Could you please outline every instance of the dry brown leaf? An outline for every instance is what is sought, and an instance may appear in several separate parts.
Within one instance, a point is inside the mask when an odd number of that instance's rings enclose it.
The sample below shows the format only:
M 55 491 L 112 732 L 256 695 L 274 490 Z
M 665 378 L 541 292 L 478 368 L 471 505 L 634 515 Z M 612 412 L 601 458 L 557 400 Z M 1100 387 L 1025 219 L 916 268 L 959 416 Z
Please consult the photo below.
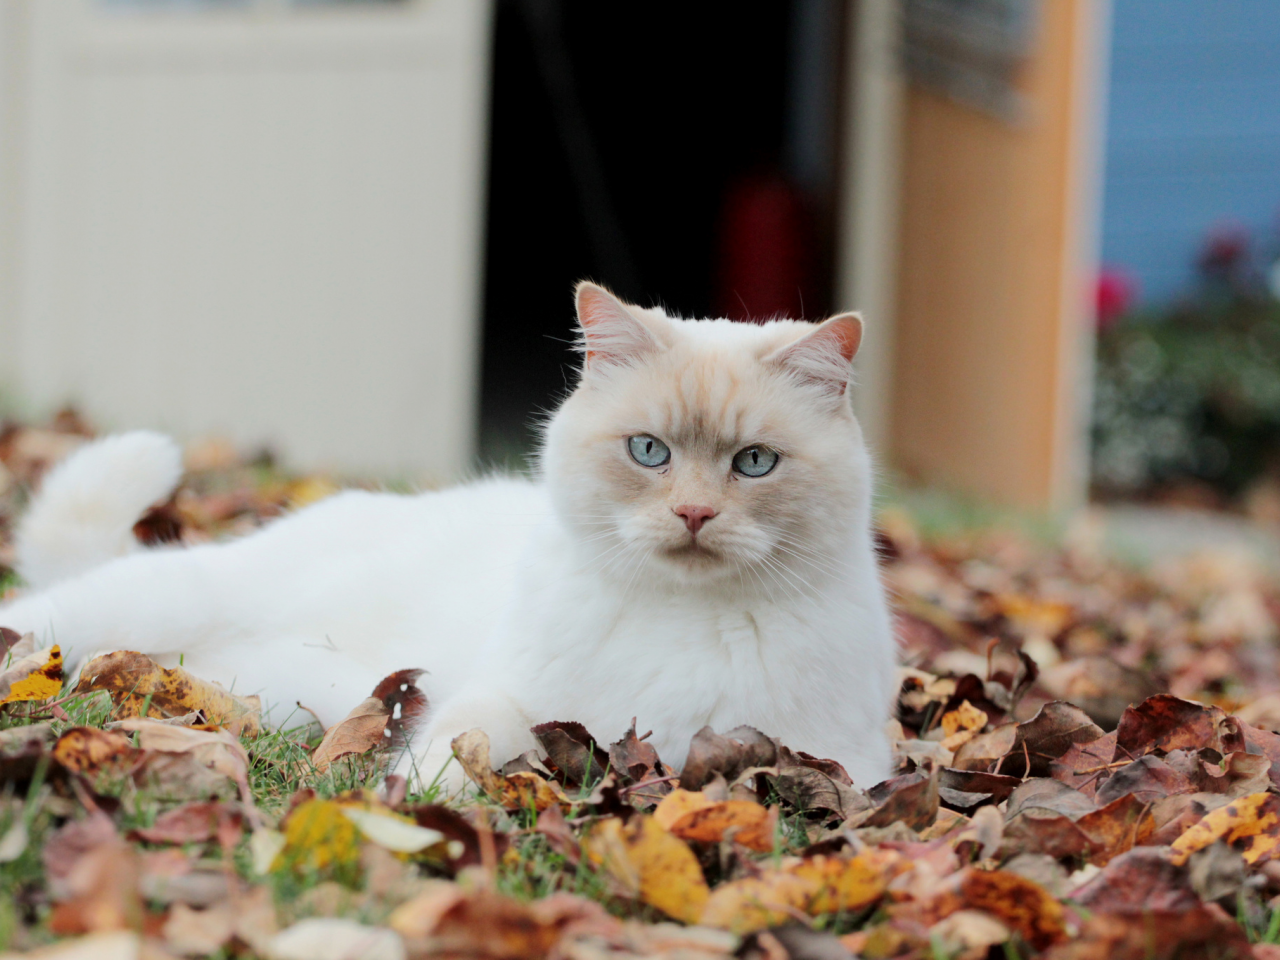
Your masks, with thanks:
M 747 769 L 774 767 L 778 758 L 778 749 L 774 741 L 753 727 L 739 726 L 722 735 L 716 733 L 709 725 L 699 730 L 692 739 L 687 757 L 681 770 L 679 786 L 688 790 L 700 789 L 718 774 L 731 783 Z
M 452 741 L 451 746 L 468 777 L 488 796 L 508 810 L 531 809 L 539 812 L 554 804 L 568 805 L 570 801 L 558 784 L 532 772 L 519 772 L 505 776 L 494 771 L 490 765 L 490 751 L 488 736 L 478 728 L 460 735 Z
M 177 717 L 196 711 L 201 712 L 210 725 L 233 728 L 238 732 L 255 736 L 260 730 L 261 705 L 257 697 L 238 697 L 214 683 L 195 677 L 180 667 L 165 669 L 139 652 L 118 651 L 92 659 L 83 669 L 75 692 L 107 690 L 124 715 L 142 716 L 145 707 L 147 717 L 158 719 Z
M 222 833 L 233 839 L 223 845 L 234 848 L 239 836 L 242 817 L 238 809 L 230 804 L 214 801 L 194 801 L 164 812 L 158 816 L 152 826 L 135 829 L 129 836 L 151 843 L 184 844 L 210 841 Z
M 317 771 L 325 772 L 336 761 L 344 757 L 363 754 L 387 743 L 387 721 L 391 715 L 381 699 L 371 696 L 362 701 L 345 718 L 329 728 L 310 759 Z
M 621 934 L 621 925 L 597 904 L 562 892 L 532 903 L 523 903 L 483 887 L 470 890 L 442 881 L 427 881 L 428 886 L 418 896 L 397 908 L 390 917 L 389 926 L 405 938 L 414 955 L 490 958 L 497 960 L 535 960 L 546 956 L 564 939 L 578 933 L 613 939 Z
M 86 851 L 73 863 L 63 879 L 64 898 L 57 903 L 49 922 L 50 930 L 59 935 L 71 935 L 115 930 L 141 929 L 144 917 L 144 910 L 139 888 L 141 870 L 137 854 L 131 846 L 114 837 Z

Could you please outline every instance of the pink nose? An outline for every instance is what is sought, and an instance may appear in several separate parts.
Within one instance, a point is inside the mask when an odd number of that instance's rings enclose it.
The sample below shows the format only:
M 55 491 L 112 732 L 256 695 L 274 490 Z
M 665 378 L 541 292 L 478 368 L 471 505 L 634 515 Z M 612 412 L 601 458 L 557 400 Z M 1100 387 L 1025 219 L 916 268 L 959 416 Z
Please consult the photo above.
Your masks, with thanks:
M 705 522 L 713 518 L 717 515 L 715 510 L 709 506 L 691 505 L 682 505 L 672 508 L 674 512 L 683 519 L 691 534 L 696 535 Z

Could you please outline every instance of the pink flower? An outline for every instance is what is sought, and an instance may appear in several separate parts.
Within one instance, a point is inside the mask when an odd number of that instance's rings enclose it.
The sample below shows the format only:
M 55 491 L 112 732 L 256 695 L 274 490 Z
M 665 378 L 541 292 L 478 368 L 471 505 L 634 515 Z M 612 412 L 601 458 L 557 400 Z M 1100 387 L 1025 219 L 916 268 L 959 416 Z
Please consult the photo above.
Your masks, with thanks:
M 1136 283 L 1127 273 L 1116 267 L 1103 267 L 1098 277 L 1096 289 L 1096 319 L 1098 330 L 1103 331 L 1114 325 L 1118 319 L 1126 313 L 1133 303 L 1136 292 Z

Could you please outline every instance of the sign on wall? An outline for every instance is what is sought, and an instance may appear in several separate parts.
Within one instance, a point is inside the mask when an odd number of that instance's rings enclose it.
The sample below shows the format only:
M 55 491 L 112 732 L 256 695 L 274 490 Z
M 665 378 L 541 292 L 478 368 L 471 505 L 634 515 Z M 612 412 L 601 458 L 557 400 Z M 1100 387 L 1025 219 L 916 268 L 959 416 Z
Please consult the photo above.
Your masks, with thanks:
M 1019 122 L 1027 108 L 1015 82 L 1017 70 L 1030 53 L 1039 16 L 1040 0 L 904 0 L 905 35 L 904 60 L 910 80 L 1008 122 Z

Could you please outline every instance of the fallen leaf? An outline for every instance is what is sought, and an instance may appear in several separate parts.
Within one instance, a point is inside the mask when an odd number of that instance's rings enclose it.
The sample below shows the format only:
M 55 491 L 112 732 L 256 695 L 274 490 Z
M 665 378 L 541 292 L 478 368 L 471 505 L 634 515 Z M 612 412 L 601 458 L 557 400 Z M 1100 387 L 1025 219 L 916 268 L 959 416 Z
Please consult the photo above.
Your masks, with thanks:
M 406 952 L 401 938 L 391 929 L 367 926 L 348 919 L 317 917 L 303 920 L 277 934 L 266 944 L 264 952 L 270 960 L 370 960 L 405 960 Z
M 311 756 L 311 761 L 317 771 L 326 772 L 333 762 L 348 756 L 364 754 L 374 749 L 387 745 L 387 722 L 391 714 L 380 698 L 370 696 L 362 701 L 342 720 L 325 731 L 324 737 Z
M 232 694 L 217 684 L 197 678 L 180 667 L 165 669 L 139 652 L 119 651 L 94 658 L 83 668 L 75 692 L 82 693 L 98 690 L 107 690 L 120 710 L 127 716 L 144 716 L 160 719 L 175 717 L 198 711 L 214 726 L 235 726 L 239 732 L 254 736 L 260 729 L 260 703 L 256 697 L 240 697 Z
M 51 834 L 45 841 L 41 850 L 41 856 L 50 892 L 55 899 L 67 899 L 75 893 L 68 879 L 76 865 L 91 851 L 105 845 L 115 844 L 119 839 L 114 825 L 109 817 L 100 812 L 94 812 L 81 819 L 69 821 Z
M 0 676 L 0 703 L 47 700 L 59 693 L 63 683 L 63 661 L 60 648 L 55 645 L 46 650 L 35 652 L 10 663 Z
M 422 894 L 393 911 L 389 924 L 403 936 L 415 955 L 490 958 L 497 960 L 538 960 L 564 948 L 556 946 L 577 934 L 586 934 L 596 945 L 618 939 L 623 928 L 597 904 L 562 892 L 528 904 L 483 888 L 466 891 L 456 885 L 434 881 Z
M 1066 916 L 1062 905 L 1041 886 L 1025 878 L 1006 871 L 985 871 L 966 869 L 960 887 L 960 896 L 965 908 L 981 910 L 996 917 L 1020 934 L 1025 941 L 1037 949 L 1043 949 L 1066 938 Z
M 340 804 L 332 800 L 312 799 L 302 803 L 291 811 L 284 825 L 284 844 L 271 866 L 272 871 L 288 870 L 299 876 L 318 875 L 332 877 L 353 886 L 359 874 L 360 860 L 360 836 L 355 823 L 346 814 Z
M 612 769 L 626 775 L 634 782 L 638 783 L 670 775 L 671 771 L 662 763 L 656 750 L 648 741 L 637 738 L 634 717 L 629 728 L 620 740 L 610 745 L 609 758 Z M 671 791 L 672 785 L 668 782 L 653 784 L 648 790 L 656 799 Z
M 1070 894 L 1072 900 L 1089 909 L 1117 913 L 1177 912 L 1196 908 L 1201 902 L 1191 885 L 1188 872 L 1185 868 L 1174 865 L 1167 851 L 1152 847 L 1138 847 L 1120 855 L 1109 862 L 1102 871 Z
M 691 923 L 697 922 L 708 897 L 708 887 L 696 857 L 685 843 L 665 830 L 651 816 L 633 816 L 625 825 L 618 818 L 608 818 L 596 824 L 586 836 L 585 849 L 590 861 L 604 867 L 629 895 L 659 909 L 676 919 Z
M 954 751 L 982 730 L 988 722 L 988 714 L 974 706 L 968 699 L 964 699 L 957 708 L 943 714 L 940 724 L 946 736 L 942 742 L 946 749 Z
M 131 931 L 112 931 L 94 934 L 60 942 L 21 954 L 9 953 L 0 954 L 0 960 L 168 960 L 168 955 L 147 946 L 140 935 Z
M 418 825 L 408 818 L 399 816 L 388 810 L 369 809 L 344 805 L 342 809 L 343 814 L 354 823 L 362 835 L 385 849 L 399 853 L 411 854 L 418 853 L 444 842 L 446 838 L 440 831 L 426 828 Z
M 938 788 L 940 801 L 950 807 L 963 812 L 968 812 L 984 803 L 1000 803 L 1007 799 L 1010 795 L 1023 781 L 1019 778 L 977 771 L 966 771 L 953 768 L 942 768 L 939 772 Z
M 141 870 L 136 852 L 116 836 L 90 849 L 75 861 L 62 879 L 63 896 L 56 904 L 49 920 L 50 930 L 61 936 L 125 929 L 141 929 L 144 917 L 144 910 L 139 888 Z
M 468 777 L 488 796 L 507 810 L 532 809 L 539 812 L 554 804 L 569 804 L 569 800 L 558 783 L 531 772 L 519 772 L 505 776 L 494 771 L 490 765 L 489 741 L 487 735 L 477 728 L 460 735 L 452 741 L 451 746 Z
M 852 858 L 813 856 L 786 867 L 767 869 L 757 875 L 724 883 L 711 892 L 701 918 L 703 924 L 745 934 L 787 923 L 806 915 L 855 911 L 868 906 L 880 899 L 887 887 L 889 868 L 898 858 L 894 853 L 868 852 Z
M 669 829 L 677 821 L 689 813 L 712 806 L 714 802 L 700 791 L 692 791 L 681 788 L 675 788 L 654 809 L 652 816 L 664 829 Z
M 813 881 L 782 870 L 769 870 L 758 876 L 743 878 L 719 885 L 710 895 L 701 914 L 701 924 L 728 930 L 736 934 L 745 934 L 792 922 L 804 914 L 804 907 L 815 888 Z
M 773 779 L 773 785 L 780 797 L 802 811 L 827 812 L 842 820 L 846 820 L 873 806 L 866 794 L 854 788 L 851 780 L 839 765 L 832 766 L 828 763 L 788 749 L 784 746 L 779 750 L 776 775 Z
M 447 859 L 446 868 L 454 872 L 469 866 L 480 866 L 483 860 L 479 831 L 458 812 L 440 804 L 426 804 L 403 808 L 399 811 L 413 819 L 417 825 L 440 833 L 447 840 L 444 849 Z M 507 834 L 489 832 L 489 839 L 494 845 L 494 856 L 501 858 L 511 841 Z M 553 813 L 564 819 L 559 805 L 552 805 L 540 813 L 539 820 Z M 576 850 L 577 841 L 574 837 L 572 841 Z
M 249 758 L 239 739 L 225 730 L 201 730 L 171 725 L 145 718 L 132 718 L 121 722 L 120 729 L 136 733 L 138 745 L 145 755 L 134 779 L 162 795 L 174 799 L 206 799 L 210 792 L 221 793 L 222 777 L 235 784 L 251 818 L 255 816 L 248 781 Z
M 547 753 L 548 758 L 563 775 L 567 785 L 578 787 L 597 781 L 603 777 L 610 761 L 606 752 L 600 747 L 599 742 L 581 724 L 573 722 L 554 721 L 534 726 L 531 731 Z
M 1221 709 L 1186 700 L 1167 694 L 1159 694 L 1125 710 L 1116 731 L 1116 760 L 1124 758 L 1134 759 L 1155 750 L 1166 752 L 1181 749 L 1197 750 L 1208 747 L 1224 754 L 1246 749 L 1239 729 L 1226 724 L 1227 717 Z
M 938 782 L 937 773 L 916 772 L 893 778 L 874 787 L 868 793 L 869 800 L 875 805 L 873 809 L 859 813 L 849 820 L 849 825 L 857 827 L 887 827 L 898 822 L 917 831 L 926 829 L 936 821 L 939 805 Z
M 242 817 L 238 809 L 229 804 L 215 801 L 198 801 L 188 803 L 160 814 L 151 826 L 138 828 L 132 831 L 130 836 L 150 843 L 161 844 L 181 844 L 206 842 L 218 836 L 220 825 L 226 822 L 235 823 L 237 831 Z
M 947 957 L 960 955 L 969 956 L 987 956 L 989 948 L 997 946 L 1009 940 L 1012 934 L 1010 928 L 1000 920 L 986 911 L 966 909 L 951 914 L 933 925 L 928 931 L 930 943 L 935 945 L 935 951 Z
M 730 800 L 689 811 L 665 827 L 675 836 L 687 841 L 710 843 L 718 843 L 731 837 L 734 842 L 759 852 L 768 852 L 774 850 L 777 821 L 777 808 L 768 809 L 752 801 Z
M 1214 904 L 1177 912 L 1146 911 L 1138 923 L 1130 914 L 1095 912 L 1086 920 L 1077 936 L 1066 942 L 1057 944 L 1043 955 L 1044 960 L 1172 960 L 1199 957 L 1216 960 L 1252 960 L 1254 955 L 1244 931 L 1235 921 Z
M 128 737 L 118 733 L 90 727 L 74 727 L 63 734 L 57 741 L 52 752 L 54 759 L 70 772 L 94 776 L 106 772 L 120 773 L 134 761 L 137 754 Z
M 1264 792 L 1258 792 L 1235 800 L 1207 814 L 1196 824 L 1176 839 L 1172 845 L 1172 861 L 1178 865 L 1186 863 L 1192 853 L 1222 839 L 1240 851 L 1247 863 L 1254 864 L 1275 857 L 1280 843 L 1280 795 Z
M 694 735 L 684 764 L 681 770 L 679 786 L 687 790 L 698 790 L 718 774 L 730 783 L 743 772 L 754 767 L 771 767 L 777 762 L 778 746 L 769 738 L 754 728 L 747 726 L 737 727 L 723 735 L 716 734 L 710 726 L 705 726 Z

